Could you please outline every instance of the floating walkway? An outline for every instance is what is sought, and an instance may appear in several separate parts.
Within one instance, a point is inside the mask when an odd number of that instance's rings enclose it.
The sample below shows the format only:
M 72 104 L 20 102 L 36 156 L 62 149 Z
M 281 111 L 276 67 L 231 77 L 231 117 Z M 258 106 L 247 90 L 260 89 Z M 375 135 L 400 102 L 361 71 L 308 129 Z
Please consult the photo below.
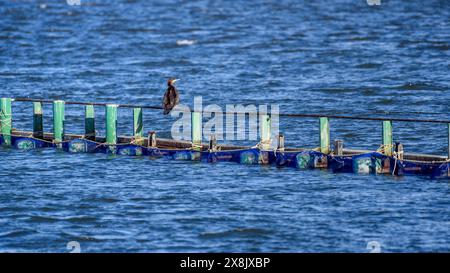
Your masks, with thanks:
M 276 149 L 270 149 L 270 139 L 271 119 L 269 115 L 260 115 L 261 123 L 261 138 L 259 143 L 253 147 L 226 145 L 218 145 L 213 136 L 208 144 L 202 143 L 202 113 L 191 112 L 191 141 L 179 141 L 157 138 L 155 132 L 150 132 L 144 137 L 142 113 L 143 109 L 163 109 L 155 106 L 121 105 L 113 104 L 57 101 L 21 98 L 0 98 L 0 145 L 24 150 L 46 148 L 60 149 L 72 153 L 100 153 L 133 156 L 166 157 L 174 160 L 199 161 L 211 163 L 224 161 L 245 164 L 271 164 L 280 167 L 290 167 L 300 169 L 328 169 L 334 173 L 383 174 L 399 176 L 408 175 L 422 175 L 434 178 L 450 178 L 450 121 L 440 120 L 394 119 L 352 117 L 346 116 L 295 114 L 280 114 L 280 116 L 318 118 L 320 127 L 319 142 L 320 146 L 315 149 L 285 148 L 283 135 L 278 135 L 278 144 Z M 402 143 L 393 143 L 392 121 L 407 122 L 448 123 L 449 152 L 447 156 L 404 153 Z M 382 144 L 377 151 L 356 150 L 344 149 L 342 140 L 336 140 L 332 150 L 330 144 L 330 132 L 329 119 L 347 119 L 376 120 L 382 122 Z M 33 132 L 26 132 L 12 129 L 12 102 L 28 102 L 33 104 Z M 65 105 L 85 105 L 85 134 L 64 134 Z M 133 136 L 117 136 L 117 115 L 119 107 L 133 108 Z M 101 106 L 105 108 L 106 128 L 106 137 L 96 136 L 94 106 Z M 45 133 L 43 129 L 43 103 L 51 103 L 53 107 L 53 133 Z

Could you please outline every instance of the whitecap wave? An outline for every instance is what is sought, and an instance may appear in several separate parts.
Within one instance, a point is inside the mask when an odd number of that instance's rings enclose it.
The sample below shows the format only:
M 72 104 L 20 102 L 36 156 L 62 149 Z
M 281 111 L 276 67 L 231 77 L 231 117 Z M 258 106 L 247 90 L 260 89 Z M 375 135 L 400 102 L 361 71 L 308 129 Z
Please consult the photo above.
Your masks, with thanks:
M 184 40 L 178 40 L 176 41 L 177 45 L 181 46 L 186 45 L 192 45 L 196 43 L 196 41 L 194 40 L 182 39 Z

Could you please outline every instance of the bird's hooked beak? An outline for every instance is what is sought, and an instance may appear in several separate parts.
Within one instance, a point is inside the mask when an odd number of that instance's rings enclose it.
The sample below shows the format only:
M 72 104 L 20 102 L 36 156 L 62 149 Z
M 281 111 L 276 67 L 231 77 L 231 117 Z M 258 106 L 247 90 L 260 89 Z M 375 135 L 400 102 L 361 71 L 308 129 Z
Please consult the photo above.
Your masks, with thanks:
M 176 82 L 179 81 L 179 79 L 175 79 L 171 82 L 174 83 Z

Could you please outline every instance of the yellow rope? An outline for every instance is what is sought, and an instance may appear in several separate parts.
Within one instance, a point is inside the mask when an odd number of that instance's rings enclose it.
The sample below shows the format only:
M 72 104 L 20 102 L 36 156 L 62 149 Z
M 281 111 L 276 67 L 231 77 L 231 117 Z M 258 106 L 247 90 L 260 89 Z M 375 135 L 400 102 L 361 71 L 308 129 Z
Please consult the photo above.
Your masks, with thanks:
M 324 147 L 321 146 L 310 149 L 310 150 L 320 152 L 322 148 L 329 149 L 330 149 L 331 152 L 330 145 L 326 145 L 328 146 L 322 146 Z
M 263 145 L 268 145 L 270 146 L 272 142 L 270 138 L 269 140 L 264 140 L 264 141 L 262 140 L 255 145 L 250 148 L 254 149 L 252 148 L 262 149 Z
M 394 145 L 392 144 L 381 144 L 379 148 L 375 151 L 381 153 L 383 153 L 384 154 L 387 148 L 388 149 L 393 149 L 394 147 Z
M 130 144 L 134 144 L 135 145 L 140 146 L 142 145 L 138 143 L 142 143 L 146 140 L 145 139 L 144 137 L 134 137 L 130 142 Z
M 117 146 L 134 145 L 143 148 L 147 148 L 147 147 L 137 144 L 133 141 L 129 143 L 121 143 L 113 144 L 103 143 L 92 140 L 86 139 L 86 135 L 81 136 L 80 138 L 76 138 L 68 140 L 60 141 L 51 140 L 51 141 L 41 138 L 37 138 L 32 135 L 32 132 L 27 135 L 8 134 L 4 134 L 0 132 L 0 135 L 4 135 L 20 137 L 24 137 L 40 141 L 51 144 L 61 144 L 70 142 L 76 140 L 86 140 L 94 143 L 98 145 L 95 148 L 102 146 Z
M 191 148 L 188 149 L 193 150 L 200 149 L 200 151 L 203 147 L 203 145 L 199 144 L 198 144 L 191 142 Z

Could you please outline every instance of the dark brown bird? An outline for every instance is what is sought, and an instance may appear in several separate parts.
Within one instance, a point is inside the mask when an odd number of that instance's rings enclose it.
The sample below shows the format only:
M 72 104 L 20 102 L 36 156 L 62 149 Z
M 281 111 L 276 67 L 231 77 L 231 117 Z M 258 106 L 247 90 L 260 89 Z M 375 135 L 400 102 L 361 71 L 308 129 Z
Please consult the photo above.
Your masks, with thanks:
M 172 78 L 167 81 L 168 87 L 164 95 L 163 101 L 164 115 L 165 115 L 169 114 L 172 109 L 179 103 L 180 99 L 178 90 L 175 88 L 174 83 L 179 79 L 177 79 Z

